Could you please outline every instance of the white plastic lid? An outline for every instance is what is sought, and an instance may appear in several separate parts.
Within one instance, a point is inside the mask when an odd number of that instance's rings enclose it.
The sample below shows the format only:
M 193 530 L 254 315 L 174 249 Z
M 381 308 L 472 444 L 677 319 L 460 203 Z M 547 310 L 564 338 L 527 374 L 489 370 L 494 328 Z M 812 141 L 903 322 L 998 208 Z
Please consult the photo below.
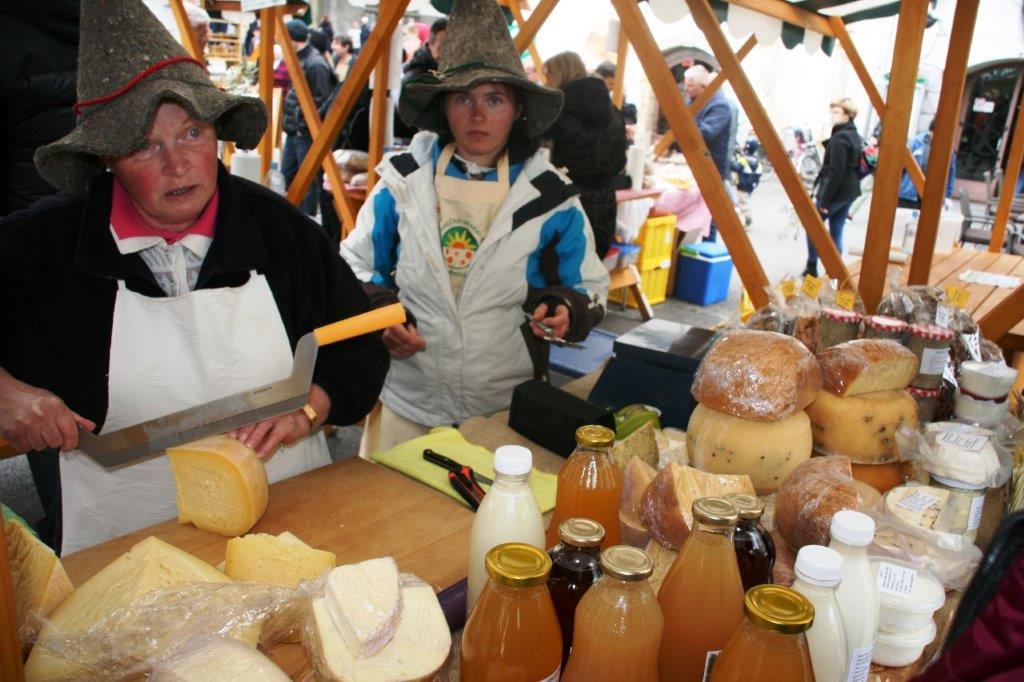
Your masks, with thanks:
M 946 597 L 945 590 L 941 582 L 931 572 L 923 570 L 911 563 L 888 557 L 878 556 L 869 557 L 873 576 L 877 578 L 881 563 L 885 563 L 912 570 L 916 572 L 913 582 L 913 587 L 911 595 L 897 594 L 882 589 L 878 590 L 880 605 L 884 608 L 899 612 L 916 614 L 925 613 L 933 613 L 944 605 Z
M 515 476 L 531 473 L 532 465 L 532 453 L 528 448 L 517 445 L 506 445 L 498 447 L 495 451 L 494 468 L 497 473 Z
M 893 633 L 881 630 L 876 631 L 876 642 L 892 647 L 915 649 L 926 646 L 934 640 L 937 634 L 937 629 L 933 620 L 925 627 L 921 629 L 904 633 Z
M 796 577 L 812 585 L 823 587 L 831 587 L 837 585 L 842 577 L 843 559 L 839 553 L 827 547 L 818 545 L 808 545 L 801 548 L 798 552 L 794 567 Z
M 830 534 L 832 538 L 842 543 L 854 546 L 867 546 L 872 542 L 875 531 L 875 523 L 871 517 L 863 513 L 851 510 L 841 510 L 834 515 L 830 527 Z

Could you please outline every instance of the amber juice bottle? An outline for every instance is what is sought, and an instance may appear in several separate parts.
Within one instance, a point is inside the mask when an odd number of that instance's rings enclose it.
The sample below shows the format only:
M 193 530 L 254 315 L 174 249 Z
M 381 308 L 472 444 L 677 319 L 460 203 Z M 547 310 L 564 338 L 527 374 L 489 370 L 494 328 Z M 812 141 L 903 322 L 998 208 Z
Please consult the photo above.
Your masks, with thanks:
M 744 590 L 748 590 L 756 585 L 773 583 L 773 569 L 775 561 L 775 546 L 771 535 L 759 524 L 764 511 L 764 504 L 759 498 L 743 494 L 733 493 L 726 496 L 727 500 L 731 502 L 737 510 L 739 518 L 733 539 L 739 569 Z
M 572 518 L 562 523 L 559 528 L 560 544 L 551 550 L 552 566 L 548 581 L 548 586 L 562 633 L 562 666 L 566 665 L 573 640 L 574 616 L 579 602 L 587 591 L 601 575 L 601 562 L 600 547 L 604 534 L 603 526 L 592 519 Z
M 553 547 L 558 541 L 558 529 L 562 522 L 569 518 L 576 517 L 590 518 L 601 524 L 605 530 L 605 546 L 612 546 L 620 543 L 620 530 L 618 516 L 622 484 L 622 475 L 609 450 L 615 439 L 615 432 L 605 426 L 581 426 L 576 432 L 577 448 L 566 461 L 558 475 L 555 510 L 545 538 L 547 547 Z

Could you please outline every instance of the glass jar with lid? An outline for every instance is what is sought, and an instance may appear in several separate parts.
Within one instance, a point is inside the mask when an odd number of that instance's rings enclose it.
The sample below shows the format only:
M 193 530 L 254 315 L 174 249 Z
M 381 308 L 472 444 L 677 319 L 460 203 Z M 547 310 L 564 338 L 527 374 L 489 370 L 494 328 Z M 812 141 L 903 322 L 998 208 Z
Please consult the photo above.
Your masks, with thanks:
M 862 316 L 858 312 L 837 308 L 823 308 L 821 312 L 821 327 L 820 338 L 817 348 L 818 352 L 833 346 L 858 338 Z
M 731 492 L 725 499 L 732 503 L 737 510 L 739 519 L 733 537 L 733 541 L 744 590 L 748 590 L 755 585 L 772 583 L 775 558 L 775 545 L 771 536 L 760 523 L 764 510 L 764 504 L 759 497 Z
M 874 315 L 863 317 L 864 327 L 863 338 L 892 340 L 902 344 L 909 325 L 905 321 L 892 317 L 880 315 Z
M 966 483 L 945 477 L 930 474 L 931 485 L 949 491 L 949 497 L 944 517 L 946 521 L 946 532 L 962 535 L 974 542 L 981 523 L 987 490 L 985 486 L 980 486 Z
M 620 544 L 619 509 L 622 485 L 621 471 L 611 455 L 610 449 L 615 440 L 615 432 L 607 427 L 596 425 L 587 425 L 577 429 L 575 434 L 578 446 L 566 460 L 558 475 L 555 509 L 545 537 L 546 547 L 552 547 L 559 542 L 558 531 L 561 523 L 569 518 L 578 517 L 593 519 L 602 525 L 605 530 L 605 546 Z
M 605 534 L 602 525 L 590 519 L 574 517 L 566 520 L 559 527 L 560 544 L 551 550 L 552 567 L 548 580 L 548 586 L 559 622 L 563 639 L 562 666 L 567 662 L 573 641 L 574 619 L 577 607 L 584 595 L 601 576 L 601 545 Z
M 940 388 L 929 389 L 910 386 L 906 389 L 914 399 L 917 405 L 918 417 L 918 422 L 922 424 L 933 421 L 938 407 L 941 390 Z
M 917 356 L 919 362 L 917 375 L 910 381 L 912 387 L 925 389 L 935 389 L 940 387 L 944 370 L 949 359 L 949 350 L 953 335 L 952 331 L 935 324 L 913 324 L 908 327 L 907 347 Z

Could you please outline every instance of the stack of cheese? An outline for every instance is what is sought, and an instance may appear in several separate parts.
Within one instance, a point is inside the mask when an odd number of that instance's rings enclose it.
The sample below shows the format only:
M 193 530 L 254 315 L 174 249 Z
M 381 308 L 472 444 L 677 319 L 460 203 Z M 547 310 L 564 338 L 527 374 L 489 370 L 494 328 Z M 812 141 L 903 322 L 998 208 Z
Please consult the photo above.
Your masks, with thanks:
M 428 678 L 442 667 L 451 649 L 451 636 L 442 609 L 431 587 L 410 576 L 401 576 L 393 559 L 386 557 L 334 568 L 328 576 L 323 597 L 312 600 L 307 631 L 307 652 L 319 675 L 328 680 L 387 680 L 395 682 Z
M 692 414 L 687 431 L 687 442 L 690 460 L 698 469 L 719 474 L 748 475 L 759 494 L 775 493 L 793 469 L 810 457 L 812 450 L 811 422 L 803 410 L 818 396 L 822 377 L 814 357 L 803 344 L 791 337 L 772 332 L 749 330 L 736 330 L 724 334 L 702 359 L 693 386 L 693 395 L 700 403 Z
M 813 429 L 814 450 L 821 454 L 846 456 L 853 465 L 853 476 L 884 492 L 898 483 L 903 477 L 895 433 L 905 424 L 915 428 L 918 422 L 917 407 L 913 398 L 905 389 L 917 372 L 917 358 L 910 350 L 893 341 L 862 339 L 839 344 L 823 351 L 818 356 L 824 387 L 807 410 Z
M 12 514 L 4 523 L 4 528 L 14 592 L 14 604 L 20 633 L 26 640 L 33 640 L 38 630 L 38 617 L 47 617 L 72 593 L 73 587 L 60 561 L 51 549 L 36 537 L 23 521 Z

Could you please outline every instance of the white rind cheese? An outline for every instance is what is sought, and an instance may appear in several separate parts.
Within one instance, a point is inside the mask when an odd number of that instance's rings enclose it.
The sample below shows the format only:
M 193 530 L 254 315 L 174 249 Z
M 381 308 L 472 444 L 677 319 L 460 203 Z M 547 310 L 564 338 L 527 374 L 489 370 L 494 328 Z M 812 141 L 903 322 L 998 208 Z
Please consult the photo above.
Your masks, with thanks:
M 394 634 L 402 606 L 401 583 L 397 565 L 391 557 L 384 557 L 336 568 L 329 574 L 325 588 L 325 603 L 335 625 L 350 651 L 358 658 L 370 657 L 382 650 Z

